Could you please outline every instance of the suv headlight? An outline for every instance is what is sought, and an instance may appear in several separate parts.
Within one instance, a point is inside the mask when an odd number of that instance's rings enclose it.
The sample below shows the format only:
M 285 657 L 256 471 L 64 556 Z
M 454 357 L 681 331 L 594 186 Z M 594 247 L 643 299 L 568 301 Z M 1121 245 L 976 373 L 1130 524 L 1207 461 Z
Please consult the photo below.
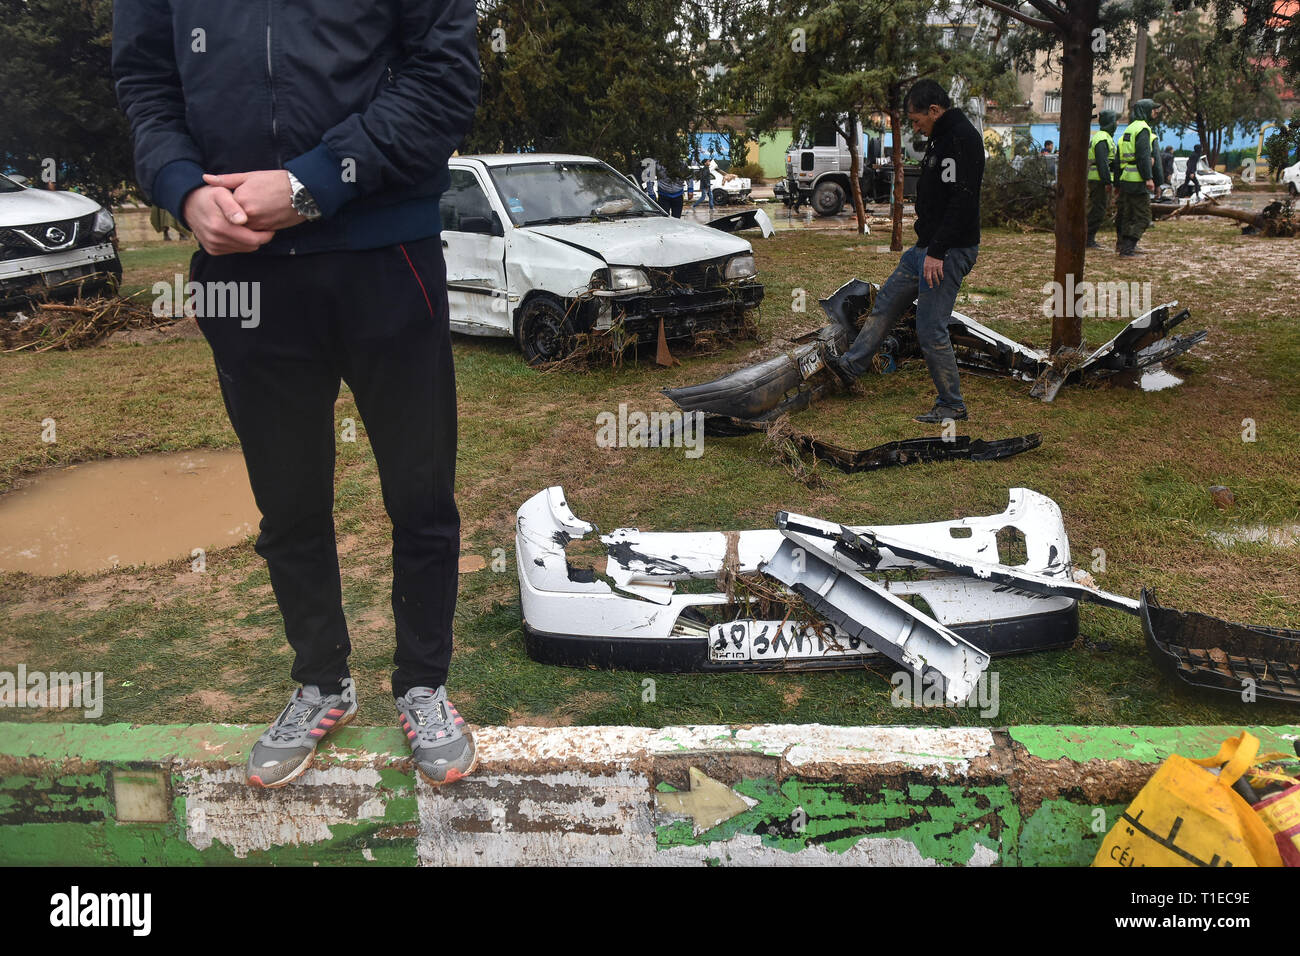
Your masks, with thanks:
M 649 280 L 645 272 L 635 267 L 619 266 L 609 266 L 609 289 L 614 292 L 624 292 L 651 291 L 651 286 Z
M 105 207 L 101 207 L 97 212 L 92 223 L 92 235 L 97 238 L 106 236 L 113 231 L 115 224 L 114 218 L 109 210 Z
M 757 273 L 755 261 L 752 252 L 732 257 L 727 263 L 724 275 L 727 280 L 754 277 Z

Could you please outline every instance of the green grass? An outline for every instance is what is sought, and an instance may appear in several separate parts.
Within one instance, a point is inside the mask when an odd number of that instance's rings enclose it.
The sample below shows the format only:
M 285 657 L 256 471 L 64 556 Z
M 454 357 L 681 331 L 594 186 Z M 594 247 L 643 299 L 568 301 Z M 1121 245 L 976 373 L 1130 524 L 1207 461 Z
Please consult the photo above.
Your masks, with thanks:
M 1162 603 L 1253 623 L 1300 627 L 1300 553 L 1258 544 L 1217 547 L 1206 536 L 1210 529 L 1300 522 L 1300 340 L 1291 242 L 1242 237 L 1222 222 L 1159 225 L 1143 243 L 1149 255 L 1136 266 L 1104 250 L 1088 261 L 1089 280 L 1150 280 L 1154 302 L 1179 299 L 1194 313 L 1182 331 L 1209 328 L 1210 339 L 1175 365 L 1187 384 L 1161 393 L 1066 387 L 1052 406 L 1031 401 L 1022 382 L 964 376 L 972 417 L 961 432 L 986 439 L 1041 432 L 1042 448 L 1001 462 L 932 464 L 848 476 L 819 468 L 824 483 L 808 489 L 771 461 L 759 438 L 709 439 L 701 459 L 687 459 L 679 449 L 603 449 L 595 446 L 596 416 L 625 402 L 643 411 L 671 407 L 659 389 L 707 380 L 745 362 L 756 343 L 744 342 L 665 371 L 649 361 L 579 374 L 529 370 L 509 341 L 455 338 L 461 441 L 457 472 L 465 554 L 483 555 L 490 567 L 462 576 L 451 694 L 472 723 L 578 723 L 789 722 L 934 724 L 1085 723 L 1278 723 L 1295 719 L 1291 710 L 1186 694 L 1154 671 L 1135 618 L 1093 607 L 1081 608 L 1081 639 L 1074 649 L 997 660 L 1001 711 L 986 721 L 974 709 L 894 709 L 890 704 L 889 666 L 838 673 L 659 675 L 546 667 L 525 655 L 513 558 L 513 514 L 525 499 L 548 485 L 562 484 L 577 515 L 601 526 L 673 530 L 765 527 L 782 508 L 865 524 L 936 520 L 1003 510 L 1009 487 L 1027 486 L 1061 504 L 1076 561 L 1087 566 L 1098 547 L 1107 553 L 1100 586 L 1134 596 L 1142 585 L 1157 587 Z M 0 668 L 104 670 L 108 693 L 103 721 L 267 720 L 289 690 L 290 656 L 266 570 L 249 541 L 208 555 L 208 573 L 200 584 L 181 584 L 188 563 L 52 579 L 0 574 Z M 205 342 L 185 342 L 0 357 L 0 490 L 50 465 L 165 450 L 234 446 Z M 344 593 L 365 723 L 392 720 L 385 693 L 392 664 L 389 527 L 365 430 L 345 386 L 336 416 L 358 418 L 358 442 L 339 445 L 336 510 Z M 816 302 L 853 276 L 881 282 L 898 259 L 875 239 L 845 232 L 787 232 L 754 241 L 767 291 L 760 326 L 773 342 L 824 323 Z M 1053 266 L 1050 235 L 989 231 L 958 308 L 1019 340 L 1045 345 L 1050 331 L 1041 310 Z M 911 361 L 894 374 L 865 379 L 857 394 L 835 396 L 796 417 L 799 428 L 856 448 L 927 433 L 910 420 L 934 395 L 923 363 Z M 186 269 L 190 246 L 172 242 L 125 252 L 128 285 L 139 289 Z M 1225 483 L 1237 497 L 1233 513 L 1217 511 L 1206 488 Z M 1100 345 L 1124 323 L 1088 321 L 1086 341 Z M 58 421 L 58 445 L 40 442 L 40 421 Z M 70 719 L 67 713 L 22 711 L 5 719 Z M 790 311 L 796 288 L 806 290 L 807 311 Z M 1257 441 L 1241 441 L 1244 418 L 1256 422 Z M 505 573 L 491 570 L 504 552 Z

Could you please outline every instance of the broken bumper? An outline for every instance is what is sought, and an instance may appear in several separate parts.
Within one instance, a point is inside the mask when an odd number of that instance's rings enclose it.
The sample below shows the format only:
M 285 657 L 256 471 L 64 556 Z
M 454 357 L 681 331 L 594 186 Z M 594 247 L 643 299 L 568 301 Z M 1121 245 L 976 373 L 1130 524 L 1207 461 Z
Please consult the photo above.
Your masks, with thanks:
M 573 567 L 565 546 L 598 530 L 574 515 L 558 485 L 539 493 L 522 505 L 517 516 L 516 553 L 526 648 L 530 657 L 542 663 L 665 672 L 743 671 L 861 667 L 880 658 L 868 641 L 844 627 L 818 628 L 806 621 L 759 618 L 740 595 L 729 599 L 718 579 L 726 565 L 739 574 L 756 571 L 773 560 L 789 537 L 778 528 L 732 532 L 652 533 L 624 527 L 599 538 L 605 547 L 604 572 Z M 871 585 L 926 612 L 939 625 L 987 656 L 1071 646 L 1078 634 L 1077 603 L 1072 597 L 1046 596 L 938 570 L 924 562 L 890 556 L 877 566 L 861 565 L 849 572 L 870 578 Z M 1046 571 L 1069 559 L 1068 542 L 1059 509 L 1052 500 L 1027 489 L 1012 489 L 1008 509 L 996 515 L 933 523 L 857 529 L 921 543 L 938 540 L 967 557 L 996 560 L 998 530 L 1011 525 L 1025 535 L 1028 571 Z
M 855 338 L 863 321 L 867 322 L 877 287 L 855 278 L 819 303 L 831 321 L 824 328 L 794 340 L 786 353 L 733 372 L 711 382 L 663 390 L 680 409 L 761 422 L 801 410 L 824 395 L 841 387 L 824 363 L 825 354 L 841 354 Z M 1146 371 L 1191 349 L 1207 337 L 1206 330 L 1174 336 L 1171 331 L 1190 316 L 1187 309 L 1175 313 L 1176 302 L 1159 305 L 1133 320 L 1112 339 L 1072 367 L 1058 368 L 1048 353 L 1013 340 L 955 311 L 948 328 L 958 363 L 964 369 L 987 374 L 1002 375 L 1034 384 L 1029 395 L 1051 402 L 1064 384 L 1109 380 L 1137 382 Z M 888 368 L 898 360 L 920 356 L 913 309 L 883 335 L 879 354 Z
M 23 258 L 0 261 L 0 301 L 6 301 L 27 294 L 46 291 L 67 282 L 70 293 L 75 292 L 75 279 L 101 276 L 100 282 L 107 282 L 110 275 L 120 278 L 122 269 L 118 254 L 110 240 L 93 246 Z
M 652 343 L 657 340 L 660 320 L 662 320 L 667 340 L 686 339 L 699 332 L 732 329 L 740 326 L 747 311 L 757 307 L 765 296 L 762 283 L 748 282 L 718 289 L 630 295 L 613 298 L 610 325 L 617 319 L 625 335 L 634 336 L 639 343 Z M 595 328 L 602 328 L 598 321 Z
M 1244 701 L 1259 697 L 1300 705 L 1300 631 L 1235 623 L 1193 612 L 1184 612 L 1160 606 L 1153 591 L 1142 589 L 1139 612 L 1149 652 L 1156 664 L 1170 677 L 1190 687 L 1224 692 Z

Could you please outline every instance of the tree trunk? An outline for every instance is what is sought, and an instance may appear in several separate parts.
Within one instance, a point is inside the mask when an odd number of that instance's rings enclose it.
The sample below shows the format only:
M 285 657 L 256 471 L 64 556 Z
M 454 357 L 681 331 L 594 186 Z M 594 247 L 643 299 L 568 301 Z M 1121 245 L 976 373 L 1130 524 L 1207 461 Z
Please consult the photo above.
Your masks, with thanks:
M 865 210 L 860 181 L 861 176 L 860 137 L 858 133 L 858 123 L 855 117 L 851 117 L 849 124 L 851 134 L 847 140 L 851 157 L 850 178 L 850 185 L 853 204 L 857 220 L 857 230 L 859 235 L 866 233 L 866 223 Z
M 892 227 L 890 250 L 897 253 L 903 251 L 902 232 L 902 219 L 904 200 L 904 180 L 903 157 L 901 142 L 901 109 L 897 101 L 902 92 L 894 90 L 889 116 L 892 142 L 891 153 L 893 184 L 891 210 Z
M 1160 219 L 1180 218 L 1185 216 L 1198 215 L 1215 216 L 1229 219 L 1259 228 L 1264 230 L 1266 222 L 1262 213 L 1256 213 L 1225 207 L 1216 206 L 1209 203 L 1198 203 L 1179 207 Z
M 1054 279 L 1059 289 L 1075 288 L 1083 280 L 1086 233 L 1086 184 L 1092 103 L 1094 61 L 1091 45 L 1093 29 L 1098 25 L 1099 0 L 1082 0 L 1063 34 L 1061 129 L 1056 193 L 1055 256 Z M 1053 317 L 1051 349 L 1076 348 L 1082 343 L 1082 320 L 1072 307 Z
M 1142 23 L 1138 25 L 1133 64 L 1130 106 L 1138 100 L 1144 98 L 1144 92 L 1148 39 L 1148 24 Z

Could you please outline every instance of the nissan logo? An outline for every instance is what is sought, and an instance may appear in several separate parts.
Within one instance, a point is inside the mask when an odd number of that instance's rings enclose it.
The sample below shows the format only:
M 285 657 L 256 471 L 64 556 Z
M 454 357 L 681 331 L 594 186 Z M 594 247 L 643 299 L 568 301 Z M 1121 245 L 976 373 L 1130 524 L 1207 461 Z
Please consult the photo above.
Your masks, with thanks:
M 60 244 L 66 241 L 67 237 L 64 231 L 56 226 L 51 226 L 46 230 L 45 235 L 46 240 L 50 243 L 56 245 Z

